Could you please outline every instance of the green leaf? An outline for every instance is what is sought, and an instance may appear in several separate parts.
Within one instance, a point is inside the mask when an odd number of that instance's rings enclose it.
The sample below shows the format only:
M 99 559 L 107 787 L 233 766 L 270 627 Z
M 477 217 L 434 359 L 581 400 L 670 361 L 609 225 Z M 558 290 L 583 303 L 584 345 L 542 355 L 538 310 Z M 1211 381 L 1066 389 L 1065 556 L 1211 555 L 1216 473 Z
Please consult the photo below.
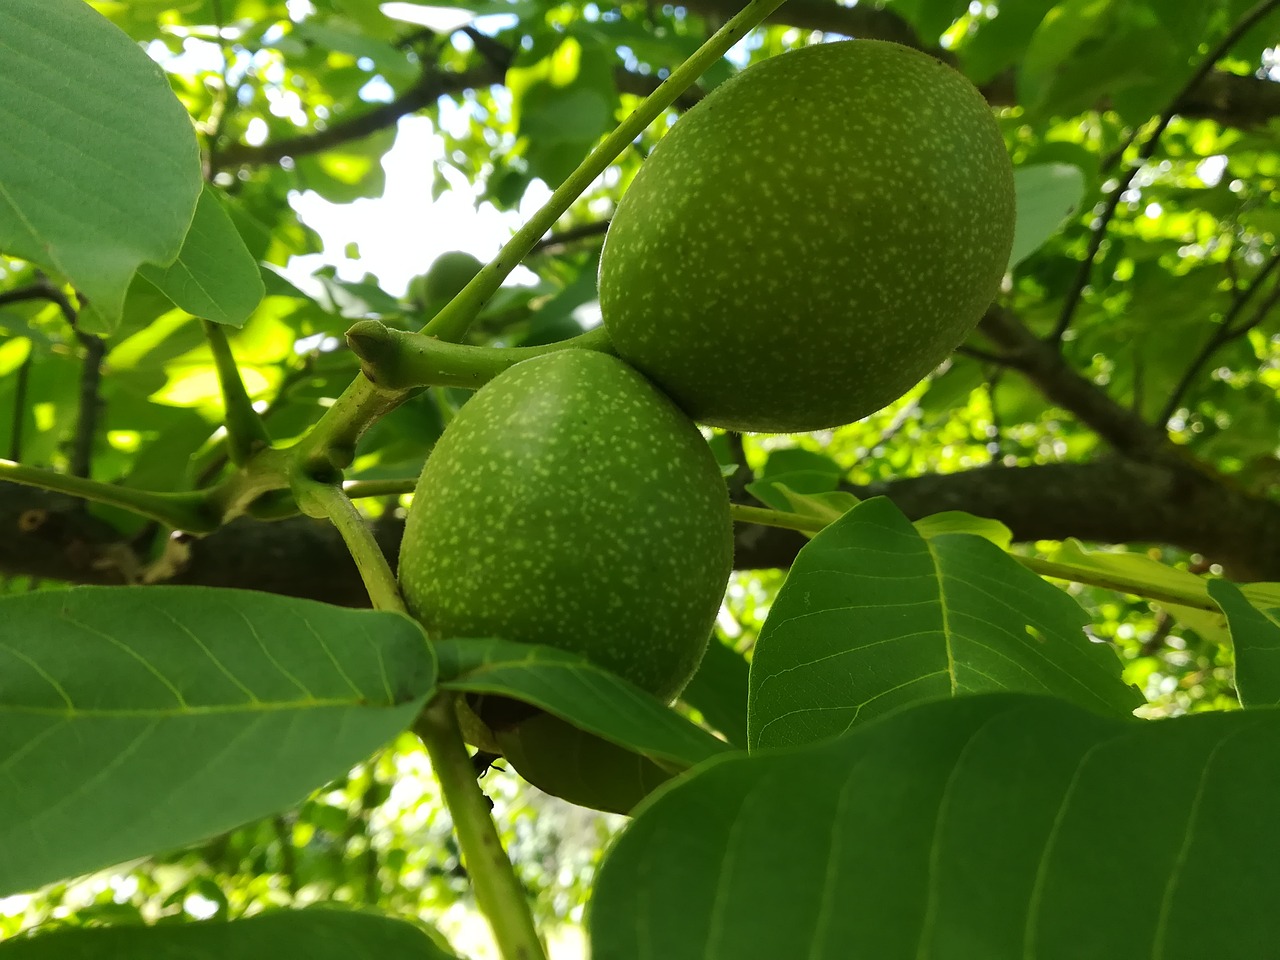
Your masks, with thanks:
M 1208 592 L 1226 615 L 1234 648 L 1236 673 L 1235 681 L 1241 704 L 1246 707 L 1280 705 L 1280 597 L 1272 595 L 1269 602 L 1251 602 L 1241 588 L 1226 580 L 1213 580 L 1208 582 Z
M 190 119 L 159 69 L 136 44 L 82 0 L 6 0 L 0 7 L 0 32 L 5 52 L 0 58 L 0 129 L 6 131 L 0 149 L 0 251 L 41 265 L 71 282 L 90 302 L 82 317 L 83 330 L 110 333 L 119 322 L 126 292 L 137 268 L 145 263 L 168 264 L 178 255 L 202 186 L 198 150 Z
M 613 52 L 594 45 L 586 46 L 575 37 L 568 37 L 546 56 L 529 66 L 517 66 L 507 72 L 507 84 L 516 100 L 515 117 L 520 137 L 524 142 L 529 172 L 553 187 L 557 186 L 574 170 L 597 140 L 612 128 L 619 99 L 613 79 Z
M 396 127 L 381 130 L 359 140 L 345 142 L 321 153 L 303 155 L 295 159 L 295 167 L 300 187 L 314 191 L 330 202 L 340 204 L 350 203 L 358 199 L 381 197 L 385 188 L 386 175 L 382 162 L 383 155 L 393 146 L 396 135 Z
M 191 587 L 85 588 L 0 598 L 0 777 L 22 789 L 0 790 L 0 894 L 24 891 L 53 880 L 192 842 L 288 806 L 346 770 L 409 724 L 434 686 L 434 660 L 417 624 L 400 615 L 351 610 L 255 592 Z
M 859 503 L 859 499 L 851 493 L 831 489 L 835 479 L 829 474 L 813 472 L 787 474 L 748 483 L 745 489 L 767 506 L 779 511 L 815 517 L 826 523 L 832 523 Z M 805 531 L 806 536 L 814 535 Z
M 1100 31 L 1107 20 L 1113 0 L 1063 0 L 1045 14 L 1027 45 L 1017 77 L 1020 102 L 1030 111 L 1038 111 L 1049 95 L 1052 84 L 1059 67 L 1071 57 L 1080 46 Z
M 1105 585 L 1110 580 L 1117 583 L 1141 582 L 1149 588 L 1149 595 L 1185 596 L 1208 599 L 1207 580 L 1185 570 L 1169 566 L 1143 553 L 1124 551 L 1089 549 L 1075 539 L 1062 542 L 1048 558 L 1067 573 L 1076 572 L 1081 582 Z M 1162 599 L 1161 605 L 1180 622 L 1195 630 L 1207 639 L 1225 643 L 1229 641 L 1225 618 L 1215 612 Z M 1260 585 L 1251 585 L 1245 590 L 1251 590 Z
M 1166 960 L 1257 960 L 1279 942 L 1280 834 L 1272 824 L 1280 796 L 1280 711 L 1206 713 L 1160 722 L 1105 718 L 1055 699 L 989 694 L 915 706 L 825 744 L 711 761 L 643 804 L 601 867 L 588 914 L 593 960 L 773 960 L 777 958 L 909 960 L 1109 960 L 1150 956 Z
M 1049 239 L 1058 233 L 1064 224 L 1075 214 L 1084 195 L 1084 176 L 1079 168 L 1068 164 L 1052 163 L 1017 168 L 1014 173 L 1016 196 L 1016 218 L 1014 239 L 1008 266 L 1011 270 L 1040 248 Z
M 568 652 L 542 646 L 509 641 L 464 639 L 435 642 L 443 688 L 459 691 L 507 697 L 537 706 L 588 732 L 656 760 L 686 768 L 731 748 L 632 684 Z
M 847 471 L 836 461 L 821 453 L 803 448 L 785 448 L 771 451 L 759 475 L 763 478 L 771 479 L 796 473 L 815 473 L 829 476 L 832 485 L 825 489 L 834 489 L 840 479 Z
M 751 667 L 748 724 L 750 749 L 828 739 L 893 708 L 918 701 L 969 693 L 1004 690 L 1053 694 L 1105 713 L 1125 713 L 1143 702 L 1138 693 L 1121 681 L 1121 661 L 1109 647 L 1089 642 L 1082 631 L 1087 615 L 1069 596 L 1032 574 L 988 540 L 967 534 L 943 534 L 925 540 L 888 499 L 878 498 L 861 503 L 802 548 L 758 638 Z
M 913 524 L 918 534 L 927 539 L 950 534 L 970 534 L 987 540 L 1006 551 L 1012 543 L 1012 534 L 1008 527 L 999 521 L 975 516 L 963 511 L 945 511 L 916 520 Z
M 120 960 L 127 957 L 151 960 L 274 960 L 284 957 L 306 957 L 310 960 L 452 960 L 452 954 L 441 949 L 427 932 L 414 924 L 368 913 L 316 907 L 304 910 L 270 912 L 234 922 L 168 923 L 155 926 L 123 926 L 95 929 L 66 929 L 26 939 L 12 939 L 0 946 L 0 956 L 6 960 Z
M 706 723 L 723 735 L 731 745 L 744 749 L 747 745 L 747 695 L 749 675 L 749 665 L 743 656 L 713 637 L 699 668 L 680 696 L 681 700 L 698 711 Z
M 258 265 L 249 252 L 230 217 L 220 204 L 216 189 L 206 186 L 199 199 L 193 219 L 177 259 L 166 268 L 144 264 L 139 272 L 179 307 L 192 315 L 236 327 L 242 326 L 264 296 L 265 288 Z
M 625 815 L 654 790 L 672 777 L 673 773 L 645 756 L 588 733 L 551 714 L 542 713 L 523 721 L 512 729 L 497 732 L 496 738 L 503 755 L 523 778 L 544 792 L 581 806 Z

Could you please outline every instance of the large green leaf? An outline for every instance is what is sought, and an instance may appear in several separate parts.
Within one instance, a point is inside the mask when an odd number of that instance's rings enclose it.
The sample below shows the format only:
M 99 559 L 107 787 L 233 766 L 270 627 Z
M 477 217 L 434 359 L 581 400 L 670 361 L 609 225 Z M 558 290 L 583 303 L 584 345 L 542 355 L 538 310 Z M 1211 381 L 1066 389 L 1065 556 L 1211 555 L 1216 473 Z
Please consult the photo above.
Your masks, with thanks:
M 304 956 L 310 960 L 451 960 L 452 955 L 441 949 L 423 929 L 403 921 L 359 912 L 318 908 L 272 912 L 233 922 L 171 923 L 155 926 L 127 926 L 99 929 L 68 929 L 26 939 L 11 940 L 0 946 L 0 956 L 7 960 L 143 960 L 273 960 Z
M 400 615 L 349 610 L 254 592 L 190 587 L 81 588 L 0 599 L 0 798 L 0 895 L 30 889 L 43 883 L 191 842 L 286 807 L 343 772 L 409 724 L 434 686 L 434 657 L 416 624 Z
M 1079 168 L 1068 164 L 1055 163 L 1020 167 L 1014 173 L 1017 203 L 1014 241 L 1009 260 L 1010 270 L 1037 250 L 1061 229 L 1063 225 L 1076 211 L 1084 195 L 1084 176 Z
M 142 276 L 153 284 L 178 306 L 189 313 L 219 323 L 241 326 L 262 299 L 265 289 L 258 265 L 249 252 L 230 217 L 220 204 L 217 193 L 213 188 L 206 186 L 200 197 L 193 219 L 177 259 L 167 267 L 144 265 L 140 270 Z
M 1280 597 L 1273 596 L 1263 601 L 1255 600 L 1251 604 L 1249 596 L 1233 583 L 1223 580 L 1213 580 L 1208 583 L 1208 592 L 1226 615 L 1234 648 L 1236 671 L 1236 688 L 1243 706 L 1280 706 Z
M 643 755 L 586 732 L 551 714 L 541 713 L 495 735 L 502 754 L 525 780 L 547 793 L 577 805 L 625 815 L 654 790 L 673 776 L 673 772 Z
M 800 552 L 759 636 L 751 667 L 748 724 L 750 748 L 810 742 L 835 736 L 896 706 L 927 699 L 996 690 L 1054 694 L 1106 713 L 1127 713 L 1142 702 L 1138 693 L 1120 680 L 1121 663 L 1111 648 L 1090 642 L 1081 630 L 1088 618 L 1074 600 L 1025 569 L 987 539 L 969 534 L 945 534 L 925 539 L 887 498 L 864 501 L 821 532 Z
M 570 653 L 547 647 L 502 640 L 463 640 L 437 641 L 442 687 L 461 692 L 495 695 L 523 701 L 555 715 L 584 730 L 647 757 L 679 767 L 688 767 L 730 749 L 729 745 L 701 729 L 631 683 Z
M 0 194 L 0 252 L 30 260 L 69 280 L 90 302 L 81 322 L 85 329 L 109 332 L 118 324 L 129 282 L 143 263 L 169 264 L 179 253 L 202 186 L 198 150 L 191 121 L 160 70 L 128 37 L 81 0 L 6 0 L 0 7 Z
M 1157 723 L 1106 718 L 1051 698 L 1003 694 L 940 701 L 908 708 L 826 744 L 713 760 L 644 803 L 602 866 L 589 911 L 593 960 L 774 960 L 778 958 L 908 960 L 1111 960 L 1146 956 L 1166 960 L 1259 960 L 1279 944 L 1280 835 L 1273 812 L 1280 803 L 1280 711 L 1206 713 Z

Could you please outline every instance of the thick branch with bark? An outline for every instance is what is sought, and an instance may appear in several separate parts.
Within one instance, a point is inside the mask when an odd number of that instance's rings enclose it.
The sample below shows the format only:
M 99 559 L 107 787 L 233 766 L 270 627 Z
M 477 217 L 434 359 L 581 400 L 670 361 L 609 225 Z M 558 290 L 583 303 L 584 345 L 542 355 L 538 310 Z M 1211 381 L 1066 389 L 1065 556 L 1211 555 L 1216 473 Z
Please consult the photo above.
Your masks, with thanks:
M 1075 538 L 1100 542 L 1165 544 L 1200 553 L 1225 566 L 1233 577 L 1244 580 L 1280 580 L 1280 504 L 1233 489 L 1191 467 L 1137 462 L 1116 457 L 1093 463 L 983 468 L 960 473 L 901 479 L 874 487 L 849 488 L 860 497 L 887 495 L 912 519 L 947 510 L 962 510 L 1005 522 L 1018 541 Z M 241 519 L 202 539 L 171 543 L 163 561 L 144 574 L 125 541 L 91 515 L 69 509 L 65 498 L 11 485 L 0 485 L 0 574 L 32 576 L 86 583 L 160 582 L 254 589 L 356 606 L 368 604 L 360 578 L 333 526 L 304 517 L 269 524 Z M 736 531 L 736 567 L 743 570 L 789 566 L 805 539 L 790 531 L 740 524 Z M 389 519 L 374 525 L 378 542 L 393 563 L 403 525 Z
M 1103 389 L 1074 370 L 1051 343 L 1039 339 L 1006 309 L 992 305 L 979 325 L 979 332 L 1004 351 L 999 360 L 1029 379 L 1050 402 L 1069 411 L 1117 451 L 1138 460 L 1175 456 L 1166 433 L 1110 398 Z

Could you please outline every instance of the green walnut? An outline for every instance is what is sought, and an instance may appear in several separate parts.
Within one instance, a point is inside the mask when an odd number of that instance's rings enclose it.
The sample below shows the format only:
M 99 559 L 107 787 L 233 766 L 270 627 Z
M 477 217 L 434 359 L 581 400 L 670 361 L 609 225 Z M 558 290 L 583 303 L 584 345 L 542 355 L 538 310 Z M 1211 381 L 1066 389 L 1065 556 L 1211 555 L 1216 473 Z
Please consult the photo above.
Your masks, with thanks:
M 424 274 L 410 282 L 410 296 L 423 305 L 442 305 L 453 299 L 480 271 L 484 265 L 478 258 L 464 251 L 447 251 L 435 259 Z
M 691 678 L 705 650 L 731 568 L 732 535 L 726 486 L 711 451 L 693 423 L 648 381 L 615 356 L 567 348 L 521 362 L 491 380 L 464 405 L 437 442 L 420 477 L 406 523 L 399 567 L 400 586 L 410 611 L 434 637 L 502 638 L 572 650 L 663 699 L 672 699 Z
M 926 54 L 883 41 L 859 40 L 811 46 L 765 60 L 718 87 L 674 125 L 649 156 L 619 204 L 607 234 L 598 278 L 602 316 L 619 355 L 648 376 L 697 421 L 742 431 L 787 432 L 828 428 L 857 420 L 894 401 L 945 359 L 976 324 L 998 289 L 1012 245 L 1014 209 L 1013 171 L 997 125 L 982 96 L 962 75 Z

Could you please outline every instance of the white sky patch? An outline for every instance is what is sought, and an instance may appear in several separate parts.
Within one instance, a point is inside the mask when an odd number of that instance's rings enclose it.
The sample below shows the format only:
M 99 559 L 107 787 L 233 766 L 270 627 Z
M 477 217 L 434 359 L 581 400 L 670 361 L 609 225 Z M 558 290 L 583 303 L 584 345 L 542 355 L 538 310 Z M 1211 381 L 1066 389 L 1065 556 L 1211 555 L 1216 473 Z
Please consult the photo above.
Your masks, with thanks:
M 357 282 L 370 272 L 378 276 L 381 287 L 394 295 L 402 294 L 411 278 L 422 273 L 439 254 L 449 250 L 465 250 L 487 262 L 550 194 L 538 183 L 527 192 L 519 211 L 503 213 L 487 203 L 476 208 L 476 189 L 461 173 L 445 168 L 451 189 L 432 202 L 433 164 L 443 156 L 443 147 L 428 118 L 414 117 L 401 120 L 395 145 L 383 157 L 387 185 L 381 198 L 360 199 L 348 204 L 335 204 L 310 191 L 291 195 L 290 203 L 303 221 L 318 232 L 325 246 L 322 253 L 292 258 L 284 273 L 304 290 L 310 287 L 306 277 L 323 265 L 334 264 L 340 278 Z M 520 267 L 510 277 L 517 282 L 532 282 L 532 275 Z M 346 247 L 354 242 L 359 249 L 360 259 L 347 259 Z
M 218 913 L 219 907 L 217 903 L 197 893 L 192 893 L 183 899 L 183 911 L 197 920 L 209 920 Z
M 435 7 L 406 2 L 388 2 L 380 5 L 379 10 L 387 17 L 405 22 L 427 27 L 438 32 L 451 32 L 471 22 L 475 17 L 470 11 L 454 7 Z
M 1207 157 L 1199 162 L 1196 167 L 1196 174 L 1206 186 L 1213 187 L 1219 183 L 1228 165 L 1228 156 L 1220 154 Z

